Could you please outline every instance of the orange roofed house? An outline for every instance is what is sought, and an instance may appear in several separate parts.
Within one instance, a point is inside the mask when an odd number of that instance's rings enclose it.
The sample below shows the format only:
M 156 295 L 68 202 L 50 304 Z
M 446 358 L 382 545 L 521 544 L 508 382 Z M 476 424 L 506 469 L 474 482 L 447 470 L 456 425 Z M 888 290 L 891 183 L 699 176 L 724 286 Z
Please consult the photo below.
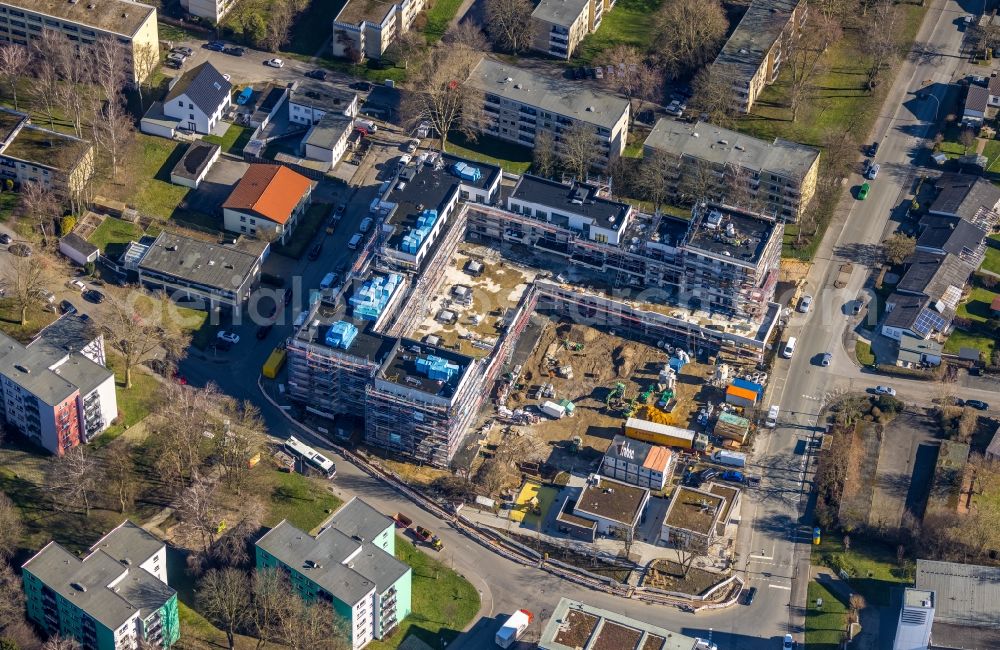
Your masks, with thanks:
M 228 231 L 255 237 L 267 241 L 277 240 L 285 244 L 311 200 L 313 185 L 309 179 L 284 166 L 264 164 L 252 164 L 237 184 L 223 205 L 224 228 Z

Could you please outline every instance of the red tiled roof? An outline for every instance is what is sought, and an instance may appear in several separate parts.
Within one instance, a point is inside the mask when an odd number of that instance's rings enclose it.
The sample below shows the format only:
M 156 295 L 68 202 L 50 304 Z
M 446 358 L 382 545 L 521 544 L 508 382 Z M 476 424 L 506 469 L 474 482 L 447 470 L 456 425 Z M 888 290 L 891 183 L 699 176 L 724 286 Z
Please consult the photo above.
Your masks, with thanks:
M 309 190 L 311 183 L 307 178 L 284 166 L 263 164 L 252 164 L 221 207 L 241 211 L 251 212 L 280 224 L 286 223 L 297 205 Z

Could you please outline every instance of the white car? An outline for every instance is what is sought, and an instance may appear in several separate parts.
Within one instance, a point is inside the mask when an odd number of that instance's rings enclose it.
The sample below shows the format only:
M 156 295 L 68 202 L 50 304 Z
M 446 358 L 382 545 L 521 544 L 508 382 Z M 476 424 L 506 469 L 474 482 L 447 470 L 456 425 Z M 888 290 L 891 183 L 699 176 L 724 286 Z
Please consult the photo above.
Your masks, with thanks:
M 782 650 L 792 650 L 795 648 L 796 644 L 791 634 L 786 634 L 783 641 Z
M 217 332 L 217 339 L 221 340 L 234 345 L 239 343 L 240 339 L 239 335 L 230 332 L 222 331 Z
M 876 394 L 881 395 L 887 395 L 895 397 L 896 395 L 896 389 L 886 386 L 878 385 L 880 386 L 876 386 L 874 390 Z
M 67 287 L 73 290 L 77 290 L 81 292 L 86 289 L 86 285 L 81 281 L 77 279 L 72 279 L 67 282 Z
M 281 68 L 285 65 L 281 58 L 273 58 L 265 61 L 265 65 L 276 68 Z
M 811 295 L 806 295 L 801 298 L 798 307 L 798 311 L 802 313 L 808 313 L 810 309 L 813 299 Z

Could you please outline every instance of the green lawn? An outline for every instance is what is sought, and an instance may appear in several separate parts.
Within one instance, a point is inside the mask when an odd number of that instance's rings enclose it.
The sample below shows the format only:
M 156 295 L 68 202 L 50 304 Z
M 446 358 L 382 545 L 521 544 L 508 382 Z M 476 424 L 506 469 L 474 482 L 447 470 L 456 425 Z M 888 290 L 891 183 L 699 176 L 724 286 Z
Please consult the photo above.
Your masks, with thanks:
M 859 340 L 856 342 L 855 351 L 858 362 L 865 366 L 875 365 L 876 360 L 872 351 L 870 343 Z
M 956 315 L 961 318 L 968 319 L 980 323 L 984 323 L 991 318 L 990 307 L 993 299 L 1000 294 L 981 287 L 973 287 L 966 301 L 959 305 Z
M 424 34 L 428 44 L 433 45 L 440 41 L 462 3 L 462 0 L 432 0 L 433 4 L 426 12 L 427 20 L 427 25 L 424 30 Z
M 19 195 L 13 191 L 4 191 L 0 193 L 0 222 L 5 222 L 9 220 L 17 206 L 19 201 Z
M 325 221 L 326 216 L 331 213 L 331 205 L 323 203 L 314 203 L 307 210 L 296 227 L 287 245 L 278 245 L 274 247 L 274 251 L 283 255 L 297 259 L 301 257 Z
M 446 567 L 439 559 L 452 551 L 446 547 L 437 558 L 432 557 L 414 548 L 410 541 L 396 536 L 396 557 L 412 568 L 412 614 L 404 620 L 395 634 L 385 642 L 374 641 L 369 647 L 375 650 L 391 650 L 397 648 L 411 635 L 436 650 L 444 648 L 452 642 L 477 613 L 480 605 L 480 595 L 474 586 L 458 573 Z
M 135 194 L 127 201 L 144 214 L 165 219 L 171 218 L 178 206 L 188 193 L 189 188 L 170 184 L 170 172 L 186 150 L 186 146 L 170 140 L 139 133 L 137 138 L 142 154 L 142 165 Z
M 272 527 L 285 519 L 302 530 L 309 531 L 316 527 L 341 505 L 341 500 L 327 490 L 331 483 L 322 479 L 307 477 L 297 473 L 282 472 L 276 469 L 260 467 L 265 471 L 255 472 L 256 479 L 264 483 L 263 488 L 270 496 L 268 516 L 263 521 L 265 526 Z
M 897 585 L 911 582 L 911 566 L 908 561 L 904 568 L 900 568 L 897 562 L 894 547 L 875 541 L 866 540 L 859 535 L 852 536 L 850 550 L 844 551 L 843 536 L 824 535 L 821 545 L 813 547 L 812 563 L 826 565 L 837 573 L 842 569 L 848 573 L 851 587 L 862 594 L 868 602 L 874 605 L 883 606 L 890 604 L 890 592 Z
M 158 21 L 157 26 L 158 36 L 161 41 L 165 40 L 167 41 L 178 42 L 188 40 L 196 40 L 205 38 L 205 34 L 191 30 L 187 30 L 179 26 Z
M 808 602 L 805 625 L 805 647 L 811 650 L 838 650 L 841 646 L 842 633 L 846 629 L 848 607 L 831 592 L 818 582 L 813 581 L 808 584 Z M 821 609 L 817 607 L 817 601 L 820 597 L 823 601 Z
M 955 329 L 949 336 L 945 344 L 943 351 L 947 354 L 958 354 L 961 348 L 975 348 L 980 350 L 988 361 L 999 343 L 1000 335 L 991 336 Z
M 605 12 L 600 26 L 596 32 L 587 36 L 574 52 L 573 60 L 582 64 L 601 64 L 616 63 L 603 60 L 601 54 L 617 45 L 631 45 L 643 52 L 650 50 L 655 36 L 655 22 L 652 15 L 662 6 L 663 0 L 619 0 L 614 9 Z
M 996 170 L 997 166 L 996 164 L 1000 156 L 1000 140 L 994 140 L 990 139 L 986 144 L 983 151 L 983 155 L 987 157 L 989 164 L 986 171 Z
M 101 447 L 111 442 L 121 435 L 129 428 L 144 419 L 155 409 L 162 386 L 160 381 L 143 369 L 132 369 L 132 388 L 126 389 L 124 385 L 124 370 L 121 358 L 113 353 L 108 355 L 108 364 L 111 370 L 115 372 L 116 382 L 116 393 L 119 416 L 117 423 L 108 428 L 95 442 L 96 446 Z
M 984 260 L 980 268 L 987 271 L 1000 275 L 1000 235 L 991 235 L 986 242 L 987 246 Z
M 238 155 L 242 154 L 243 148 L 249 141 L 254 131 L 253 129 L 243 126 L 235 124 L 231 124 L 223 136 L 206 135 L 202 137 L 203 141 L 219 145 L 224 153 L 230 153 Z
M 476 142 L 471 142 L 459 134 L 450 136 L 447 145 L 447 152 L 471 160 L 489 163 L 500 166 L 509 173 L 522 174 L 528 171 L 532 163 L 532 153 L 530 149 L 489 136 L 482 135 L 478 137 Z
M 104 252 L 109 244 L 126 244 L 131 241 L 137 240 L 141 237 L 142 233 L 137 224 L 112 217 L 107 217 L 89 237 L 89 241 Z
M 50 311 L 43 309 L 41 304 L 35 303 L 30 305 L 27 314 L 27 323 L 24 327 L 20 323 L 20 309 L 11 298 L 0 298 L 0 331 L 23 343 L 30 342 L 41 329 L 56 320 L 58 315 Z

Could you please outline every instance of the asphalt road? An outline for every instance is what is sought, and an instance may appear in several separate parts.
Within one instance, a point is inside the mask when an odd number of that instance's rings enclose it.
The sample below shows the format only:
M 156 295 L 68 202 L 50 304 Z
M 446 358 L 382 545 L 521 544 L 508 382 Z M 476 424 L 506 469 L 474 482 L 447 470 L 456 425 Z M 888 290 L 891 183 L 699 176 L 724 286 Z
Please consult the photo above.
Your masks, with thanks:
M 914 158 L 925 154 L 923 143 L 937 110 L 936 100 L 917 100 L 911 92 L 932 82 L 949 83 L 962 72 L 960 18 L 967 13 L 955 1 L 933 1 L 916 40 L 922 54 L 902 62 L 872 137 L 882 142 L 877 160 L 883 169 L 867 201 L 854 203 L 834 220 L 808 277 L 808 292 L 816 297 L 811 314 L 793 316 L 787 334 L 799 337 L 793 360 L 778 360 L 769 397 L 782 408 L 780 425 L 771 433 L 760 437 L 753 464 L 764 477 L 759 490 L 748 492 L 742 514 L 739 564 L 759 593 L 753 605 L 694 615 L 617 598 L 578 587 L 536 569 L 523 567 L 500 557 L 470 541 L 381 482 L 339 459 L 335 485 L 342 496 L 361 495 L 387 514 L 402 510 L 441 535 L 446 547 L 438 556 L 464 574 L 482 594 L 481 619 L 451 647 L 465 649 L 489 647 L 500 618 L 524 606 L 544 621 L 561 596 L 576 598 L 690 635 L 711 638 L 724 650 L 776 648 L 787 631 L 802 639 L 811 521 L 804 520 L 812 465 L 809 440 L 816 434 L 820 405 L 838 392 L 885 383 L 896 387 L 904 401 L 927 399 L 927 384 L 901 380 L 884 380 L 866 375 L 852 363 L 840 341 L 849 322 L 843 307 L 861 291 L 867 272 L 858 263 L 846 289 L 834 290 L 831 275 L 851 248 L 880 242 L 891 212 L 903 202 L 915 174 Z M 261 403 L 254 380 L 273 345 L 291 331 L 279 326 L 263 344 L 255 342 L 253 325 L 238 330 L 244 340 L 230 352 L 214 357 L 196 354 L 182 364 L 182 372 L 195 384 L 213 380 L 229 393 Z M 296 270 L 304 287 L 315 286 L 330 266 L 346 261 L 348 251 L 326 247 L 332 257 L 319 264 L 300 263 Z M 273 435 L 290 436 L 293 427 L 279 410 L 262 403 L 262 410 Z M 813 357 L 829 350 L 835 358 L 829 369 L 811 364 Z M 370 197 L 362 188 L 352 205 L 363 206 Z M 971 391 L 963 396 L 989 399 L 993 391 Z M 343 224 L 336 237 L 349 236 L 356 223 Z M 279 75 L 299 72 L 297 62 Z M 361 213 L 349 209 L 349 218 L 359 221 Z M 853 177 L 849 193 L 863 181 Z

